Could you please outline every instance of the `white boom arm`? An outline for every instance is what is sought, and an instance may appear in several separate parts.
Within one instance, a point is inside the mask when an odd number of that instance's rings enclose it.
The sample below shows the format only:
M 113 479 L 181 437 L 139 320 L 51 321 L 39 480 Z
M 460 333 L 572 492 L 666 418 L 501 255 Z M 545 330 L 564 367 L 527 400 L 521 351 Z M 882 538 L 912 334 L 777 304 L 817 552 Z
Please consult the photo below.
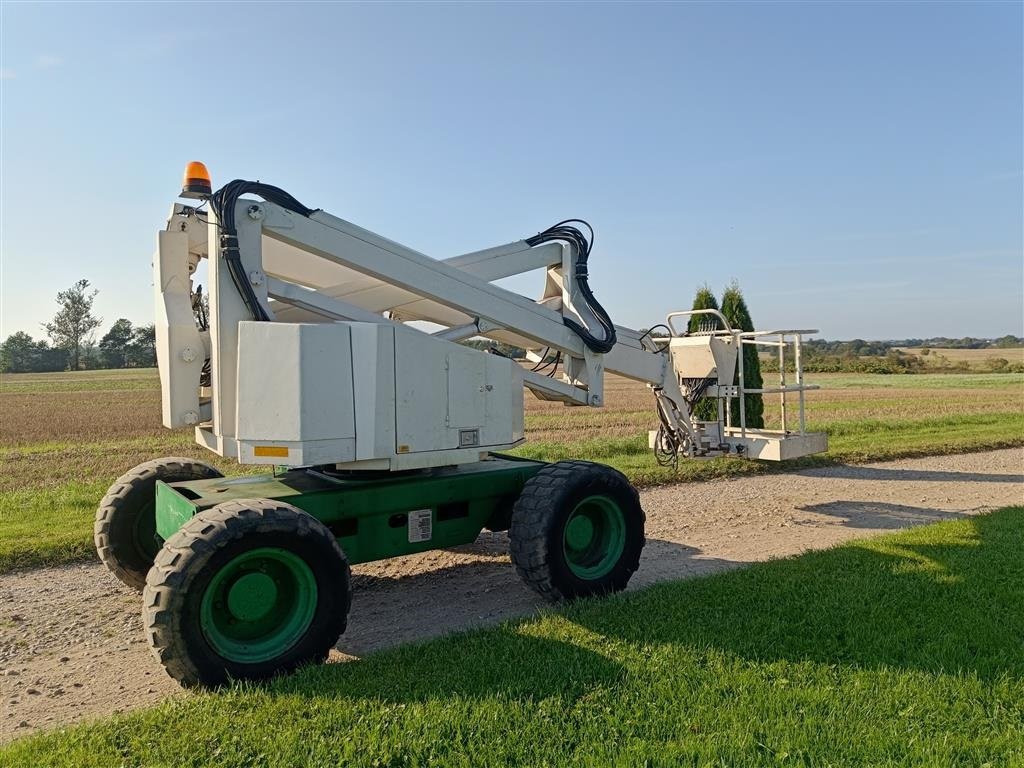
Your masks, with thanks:
M 540 397 L 575 405 L 602 406 L 605 370 L 648 384 L 654 392 L 662 426 L 652 444 L 664 460 L 734 454 L 777 459 L 821 449 L 819 440 L 803 432 L 803 383 L 799 368 L 799 337 L 771 336 L 775 346 L 796 343 L 797 385 L 773 391 L 800 392 L 800 446 L 793 433 L 756 433 L 743 423 L 734 429 L 726 407 L 718 422 L 695 422 L 690 413 L 697 398 L 706 394 L 726 403 L 751 391 L 733 383 L 737 349 L 747 343 L 766 344 L 767 338 L 728 331 L 692 336 L 655 337 L 612 325 L 585 284 L 589 244 L 577 230 L 567 228 L 440 261 L 322 211 L 310 211 L 278 189 L 262 187 L 267 202 L 215 193 L 210 214 L 177 203 L 159 240 L 154 266 L 157 301 L 157 341 L 165 426 L 195 425 L 197 441 L 218 453 L 245 462 L 297 466 L 332 464 L 341 468 L 401 470 L 469 462 L 523 442 L 523 387 Z M 562 366 L 558 378 L 456 343 L 475 336 L 523 346 L 541 369 Z M 493 284 L 495 280 L 540 268 L 547 270 L 543 296 L 535 301 Z M 208 318 L 189 278 L 202 258 L 209 258 Z M 705 366 L 707 356 L 721 364 L 695 373 L 688 365 Z M 433 323 L 441 329 L 429 332 L 411 321 Z M 731 347 L 733 368 L 718 358 Z

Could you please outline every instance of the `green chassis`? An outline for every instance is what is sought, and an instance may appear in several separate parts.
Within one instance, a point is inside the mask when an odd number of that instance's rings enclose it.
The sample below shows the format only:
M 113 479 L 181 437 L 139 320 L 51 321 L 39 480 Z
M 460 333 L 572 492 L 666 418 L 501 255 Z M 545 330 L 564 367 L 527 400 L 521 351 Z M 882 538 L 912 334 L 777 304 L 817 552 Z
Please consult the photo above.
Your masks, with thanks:
M 497 455 L 473 464 L 385 476 L 378 475 L 336 477 L 302 468 L 273 474 L 156 484 L 156 531 L 160 539 L 167 540 L 194 515 L 226 501 L 258 498 L 279 500 L 298 507 L 324 523 L 337 538 L 351 563 L 354 564 L 473 542 L 485 526 L 497 529 L 507 528 L 511 508 L 527 481 L 547 464 L 542 462 Z M 424 517 L 430 509 L 430 528 Z

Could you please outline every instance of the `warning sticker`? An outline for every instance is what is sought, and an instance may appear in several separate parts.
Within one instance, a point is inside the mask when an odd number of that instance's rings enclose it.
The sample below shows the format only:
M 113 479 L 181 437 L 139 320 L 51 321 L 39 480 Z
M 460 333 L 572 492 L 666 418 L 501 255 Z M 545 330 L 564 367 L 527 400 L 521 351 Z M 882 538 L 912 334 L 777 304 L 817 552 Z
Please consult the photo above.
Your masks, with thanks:
M 408 539 L 409 543 L 416 543 L 428 541 L 432 538 L 432 509 L 421 509 L 412 511 L 408 513 Z

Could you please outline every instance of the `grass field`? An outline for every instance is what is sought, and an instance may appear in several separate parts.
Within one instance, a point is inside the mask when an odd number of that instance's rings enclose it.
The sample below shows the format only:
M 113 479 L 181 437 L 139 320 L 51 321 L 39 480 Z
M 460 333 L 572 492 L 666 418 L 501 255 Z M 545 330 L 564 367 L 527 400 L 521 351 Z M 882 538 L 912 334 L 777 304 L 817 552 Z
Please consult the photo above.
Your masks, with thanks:
M 0 457 L 5 469 L 0 475 L 0 571 L 92 557 L 92 521 L 97 502 L 115 477 L 139 463 L 159 456 L 184 455 L 212 460 L 228 473 L 241 471 L 236 463 L 222 460 L 195 446 L 190 431 L 169 432 L 159 425 L 159 381 L 154 370 L 6 375 L 0 381 Z M 822 375 L 811 377 L 824 388 L 808 394 L 809 427 L 829 432 L 831 449 L 827 456 L 808 459 L 802 464 L 879 459 L 984 449 L 1024 444 L 1024 374 L 942 374 L 905 376 L 861 375 Z M 519 454 L 551 460 L 573 457 L 601 461 L 622 469 L 636 484 L 645 485 L 774 470 L 774 466 L 736 460 L 682 463 L 678 472 L 657 465 L 647 447 L 647 430 L 657 426 L 652 397 L 643 385 L 609 376 L 603 409 L 572 408 L 527 397 L 527 442 Z M 772 399 L 765 405 L 769 427 L 778 425 L 778 408 Z
M 1024 759 L 1024 509 L 1016 507 L 703 578 L 664 584 L 636 593 L 576 604 L 561 612 L 373 655 L 363 661 L 314 667 L 264 687 L 244 687 L 165 703 L 155 709 L 19 741 L 0 753 L 0 763 L 15 766 L 248 766 L 352 765 L 397 766 L 613 765 L 1018 766 Z

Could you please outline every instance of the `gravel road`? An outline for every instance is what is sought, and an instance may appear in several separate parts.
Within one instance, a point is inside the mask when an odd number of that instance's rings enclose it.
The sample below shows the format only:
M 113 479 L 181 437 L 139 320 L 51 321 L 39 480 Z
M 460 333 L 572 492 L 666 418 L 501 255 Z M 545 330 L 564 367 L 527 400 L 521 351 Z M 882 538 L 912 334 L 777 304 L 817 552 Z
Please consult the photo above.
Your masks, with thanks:
M 843 541 L 1024 502 L 1024 449 L 1009 450 L 807 470 L 794 473 L 665 486 L 643 492 L 640 497 L 647 514 L 647 547 L 630 590 L 660 581 L 704 574 L 747 563 L 827 547 Z M 121 585 L 98 564 L 90 563 L 0 575 L 0 742 L 35 731 L 148 705 L 170 696 L 187 696 L 152 658 L 142 634 L 139 596 Z M 530 613 L 542 603 L 518 581 L 509 562 L 507 536 L 485 532 L 473 545 L 354 567 L 354 599 L 348 628 L 331 659 L 341 661 L 387 647 Z

